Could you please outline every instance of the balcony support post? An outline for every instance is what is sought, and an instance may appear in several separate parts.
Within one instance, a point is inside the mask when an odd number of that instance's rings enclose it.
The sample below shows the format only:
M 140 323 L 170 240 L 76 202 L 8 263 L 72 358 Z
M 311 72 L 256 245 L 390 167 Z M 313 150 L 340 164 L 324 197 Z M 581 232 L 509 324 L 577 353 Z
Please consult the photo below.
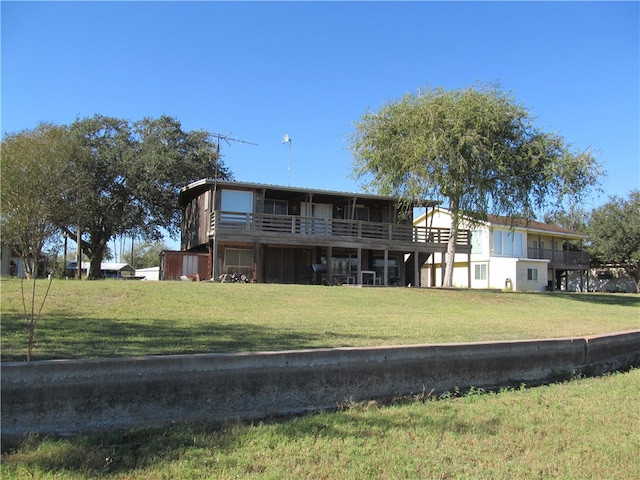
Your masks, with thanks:
M 388 261 L 389 253 L 388 248 L 385 247 L 384 252 L 384 261 L 383 259 L 384 264 L 383 269 L 383 284 L 388 287 Z

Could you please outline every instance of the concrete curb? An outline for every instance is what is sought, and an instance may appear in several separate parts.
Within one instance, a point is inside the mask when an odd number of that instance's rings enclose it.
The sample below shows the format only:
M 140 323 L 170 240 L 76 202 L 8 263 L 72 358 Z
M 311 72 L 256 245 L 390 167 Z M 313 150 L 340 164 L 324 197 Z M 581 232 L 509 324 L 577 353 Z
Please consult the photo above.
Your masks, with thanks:
M 1 364 L 2 443 L 32 433 L 65 435 L 106 429 L 129 428 L 139 425 L 160 425 L 175 421 L 199 420 L 216 421 L 270 417 L 333 408 L 344 402 L 391 398 L 431 391 L 437 394 L 457 388 L 493 388 L 525 384 L 533 385 L 568 379 L 577 374 L 597 374 L 640 365 L 640 330 L 596 336 L 539 340 L 401 346 L 368 348 L 343 348 L 294 351 L 158 356 L 85 360 L 59 360 L 24 363 L 12 362 Z

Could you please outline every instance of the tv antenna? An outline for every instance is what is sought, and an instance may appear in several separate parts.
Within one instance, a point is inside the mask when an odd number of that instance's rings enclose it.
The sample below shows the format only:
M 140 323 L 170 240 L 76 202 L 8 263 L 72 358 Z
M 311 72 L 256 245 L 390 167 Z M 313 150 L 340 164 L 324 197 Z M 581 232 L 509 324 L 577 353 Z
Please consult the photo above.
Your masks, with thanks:
M 283 144 L 288 143 L 289 145 L 288 167 L 288 181 L 287 185 L 290 186 L 290 181 L 291 161 L 291 148 L 292 140 L 289 136 L 289 135 L 285 133 L 282 142 Z
M 229 135 L 220 134 L 216 133 L 210 133 L 209 135 L 217 140 L 216 145 L 217 159 L 215 165 L 215 180 L 217 180 L 218 174 L 218 161 L 222 156 L 220 152 L 220 140 L 224 140 L 227 144 L 227 145 L 231 146 L 231 142 L 233 142 L 251 145 L 258 146 L 258 144 L 244 140 L 232 137 Z
M 217 151 L 220 155 L 220 139 L 224 140 L 230 147 L 232 141 L 233 142 L 247 144 L 257 146 L 258 144 L 244 140 L 239 139 L 231 137 L 232 136 L 222 134 L 212 133 L 210 136 L 217 139 Z

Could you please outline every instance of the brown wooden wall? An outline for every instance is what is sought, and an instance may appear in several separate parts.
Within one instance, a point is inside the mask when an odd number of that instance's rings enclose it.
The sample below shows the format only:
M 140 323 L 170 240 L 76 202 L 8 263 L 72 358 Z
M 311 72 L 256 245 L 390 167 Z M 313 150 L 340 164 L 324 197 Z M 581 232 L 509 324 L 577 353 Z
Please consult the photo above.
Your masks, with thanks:
M 312 273 L 311 264 L 314 263 L 312 257 L 312 249 L 292 248 L 284 248 L 267 246 L 264 250 L 264 281 L 268 283 L 284 283 L 307 284 L 312 282 Z
M 181 275 L 189 275 L 198 273 L 200 280 L 208 280 L 211 276 L 210 270 L 209 253 L 200 253 L 177 251 L 166 251 L 162 253 L 161 270 L 160 280 L 180 280 Z
M 208 234 L 210 223 L 210 211 L 207 204 L 210 193 L 206 192 L 191 200 L 191 202 L 185 207 L 182 222 L 182 242 L 181 249 L 186 250 L 197 248 L 208 243 Z

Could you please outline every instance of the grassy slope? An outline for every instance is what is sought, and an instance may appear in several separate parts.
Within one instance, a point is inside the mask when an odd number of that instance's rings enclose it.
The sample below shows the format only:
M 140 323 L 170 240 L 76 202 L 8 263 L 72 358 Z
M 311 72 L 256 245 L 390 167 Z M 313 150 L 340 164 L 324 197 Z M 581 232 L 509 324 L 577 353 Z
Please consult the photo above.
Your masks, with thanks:
M 334 414 L 325 413 L 263 424 L 230 424 L 219 427 L 177 424 L 168 429 L 131 431 L 58 440 L 32 437 L 17 450 L 3 454 L 0 476 L 7 479 L 40 478 L 172 479 L 177 478 L 354 478 L 636 478 L 640 472 L 638 459 L 640 416 L 636 401 L 640 396 L 640 369 L 627 373 L 532 389 L 381 407 L 375 403 L 356 405 Z M 640 328 L 640 295 L 511 294 L 486 292 L 406 289 L 365 289 L 266 285 L 223 285 L 219 284 L 55 281 L 36 332 L 36 358 L 70 358 L 188 352 L 260 350 L 571 336 Z M 27 333 L 18 313 L 21 308 L 20 281 L 2 278 L 2 359 L 23 359 Z M 38 298 L 46 284 L 40 281 Z
M 618 479 L 639 478 L 640 412 L 636 405 L 640 394 L 640 369 L 624 373 L 529 389 L 424 402 L 420 401 L 384 406 L 373 403 L 353 406 L 337 413 L 322 413 L 280 421 L 250 425 L 238 423 L 216 427 L 178 424 L 163 430 L 138 430 L 115 434 L 88 436 L 60 440 L 32 438 L 18 450 L 3 456 L 2 478 L 74 479 L 99 478 L 128 480 L 189 478 L 194 479 L 279 479 L 284 478 L 339 479 L 470 478 L 511 479 L 515 478 Z
M 253 284 L 221 284 L 178 282 L 133 282 L 108 281 L 54 281 L 37 327 L 34 359 L 100 357 L 176 353 L 227 352 L 310 348 L 545 338 L 592 334 L 640 328 L 640 295 L 498 293 L 485 291 L 331 287 Z M 17 279 L 0 279 L 2 315 L 2 361 L 25 359 L 26 331 L 24 320 L 18 315 L 22 309 L 21 284 Z M 42 297 L 47 282 L 38 281 L 36 299 Z

